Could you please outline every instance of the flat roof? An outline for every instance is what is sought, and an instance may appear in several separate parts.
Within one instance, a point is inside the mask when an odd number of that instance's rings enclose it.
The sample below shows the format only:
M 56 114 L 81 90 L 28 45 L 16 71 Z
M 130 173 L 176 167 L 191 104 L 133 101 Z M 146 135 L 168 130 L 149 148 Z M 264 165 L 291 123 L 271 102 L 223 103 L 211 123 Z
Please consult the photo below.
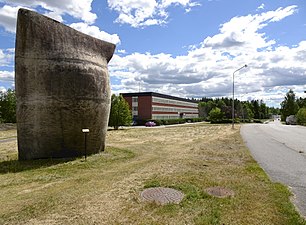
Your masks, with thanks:
M 174 96 L 163 94 L 158 93 L 154 92 L 135 92 L 133 93 L 120 93 L 123 97 L 127 97 L 140 96 L 151 96 L 165 98 L 175 100 L 189 102 L 193 103 L 197 103 L 197 101 L 192 100 L 184 98 L 182 98 Z

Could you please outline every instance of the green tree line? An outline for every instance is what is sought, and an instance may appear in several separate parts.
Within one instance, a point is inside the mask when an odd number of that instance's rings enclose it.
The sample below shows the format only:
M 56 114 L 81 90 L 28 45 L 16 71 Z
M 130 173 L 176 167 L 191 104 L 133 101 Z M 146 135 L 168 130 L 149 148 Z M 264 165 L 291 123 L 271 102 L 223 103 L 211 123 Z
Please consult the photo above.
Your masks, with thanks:
M 240 118 L 240 120 L 264 119 L 269 119 L 272 115 L 276 115 L 280 114 L 280 109 L 272 107 L 268 107 L 262 100 L 242 101 L 236 99 L 234 100 L 235 110 L 235 118 Z M 210 118 L 213 122 L 217 122 L 223 120 L 230 120 L 232 117 L 232 98 L 218 98 L 214 99 L 210 98 L 201 98 L 198 103 L 199 107 L 199 116 L 201 117 Z

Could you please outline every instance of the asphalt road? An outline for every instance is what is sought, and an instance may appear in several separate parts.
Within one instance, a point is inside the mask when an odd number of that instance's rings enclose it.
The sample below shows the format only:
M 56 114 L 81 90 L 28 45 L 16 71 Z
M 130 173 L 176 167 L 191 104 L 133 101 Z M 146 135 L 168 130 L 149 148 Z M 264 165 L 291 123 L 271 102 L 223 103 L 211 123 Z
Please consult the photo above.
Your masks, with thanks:
M 241 134 L 252 154 L 254 158 L 266 172 L 274 182 L 279 182 L 285 185 L 289 186 L 295 197 L 293 201 L 302 215 L 306 218 L 306 127 L 298 126 L 282 125 L 278 120 L 267 124 L 251 124 L 243 125 L 241 129 Z

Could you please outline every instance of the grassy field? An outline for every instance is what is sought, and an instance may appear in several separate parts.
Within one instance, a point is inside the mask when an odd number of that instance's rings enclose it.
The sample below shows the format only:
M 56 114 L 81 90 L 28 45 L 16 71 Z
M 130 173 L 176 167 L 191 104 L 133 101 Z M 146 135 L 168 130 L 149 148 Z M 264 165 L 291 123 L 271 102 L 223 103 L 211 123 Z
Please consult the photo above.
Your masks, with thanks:
M 129 129 L 108 132 L 107 141 L 107 147 L 106 152 L 88 157 L 86 163 L 83 159 L 65 160 L 38 160 L 26 162 L 18 162 L 16 141 L 0 143 L 0 224 L 153 224 L 208 224 L 245 225 L 265 224 L 285 225 L 306 224 L 290 202 L 290 193 L 284 186 L 270 181 L 267 176 L 251 157 L 239 134 L 239 128 L 233 131 L 229 125 L 216 125 L 198 124 L 175 127 L 157 128 Z M 181 203 L 161 206 L 154 203 L 143 202 L 139 195 L 146 187 L 173 187 L 183 192 L 185 196 Z M 206 189 L 211 187 L 224 187 L 233 191 L 235 196 L 223 198 L 214 197 L 207 194 Z M 1 132 L 1 137 L 9 137 L 14 136 L 14 129 Z

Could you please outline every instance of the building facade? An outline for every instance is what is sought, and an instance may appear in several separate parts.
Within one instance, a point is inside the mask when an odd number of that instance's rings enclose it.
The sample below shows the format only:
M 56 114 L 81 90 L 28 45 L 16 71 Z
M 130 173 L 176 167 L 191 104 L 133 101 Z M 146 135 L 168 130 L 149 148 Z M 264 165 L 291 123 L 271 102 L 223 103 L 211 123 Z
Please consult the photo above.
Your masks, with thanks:
M 151 92 L 140 92 L 138 93 L 122 93 L 122 95 L 129 104 L 133 116 L 133 120 L 142 119 L 140 120 L 150 119 L 154 120 L 167 119 L 190 118 L 199 118 L 198 104 L 194 101 L 187 99 Z

